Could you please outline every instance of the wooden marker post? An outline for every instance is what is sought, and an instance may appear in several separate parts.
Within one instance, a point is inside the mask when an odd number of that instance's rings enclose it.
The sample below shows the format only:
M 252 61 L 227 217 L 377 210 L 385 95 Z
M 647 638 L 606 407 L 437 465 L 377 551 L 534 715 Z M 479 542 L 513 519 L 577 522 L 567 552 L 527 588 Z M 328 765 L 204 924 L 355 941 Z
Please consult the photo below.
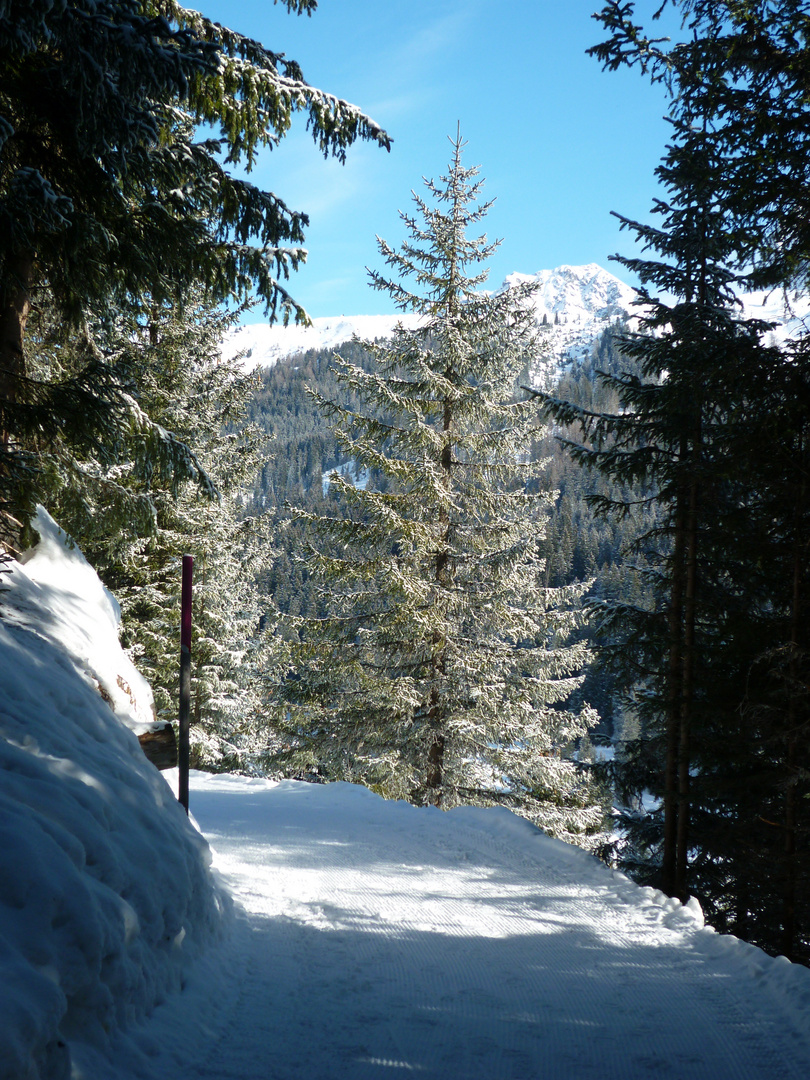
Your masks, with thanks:
M 189 736 L 191 679 L 192 585 L 193 556 L 185 554 L 182 561 L 181 616 L 180 694 L 179 699 L 178 777 L 178 798 L 188 814 L 189 807 Z

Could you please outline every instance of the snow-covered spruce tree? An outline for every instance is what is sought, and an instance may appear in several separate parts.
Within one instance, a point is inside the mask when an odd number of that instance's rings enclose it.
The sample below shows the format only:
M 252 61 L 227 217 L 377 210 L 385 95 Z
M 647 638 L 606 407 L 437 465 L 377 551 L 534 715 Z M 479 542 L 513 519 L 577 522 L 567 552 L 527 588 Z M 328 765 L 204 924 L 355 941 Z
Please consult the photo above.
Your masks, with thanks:
M 243 419 L 255 387 L 255 375 L 244 372 L 238 359 L 221 358 L 222 335 L 238 316 L 213 307 L 198 294 L 188 298 L 182 311 L 156 311 L 147 326 L 122 317 L 113 328 L 95 329 L 113 351 L 123 354 L 125 367 L 138 370 L 139 406 L 183 444 L 193 443 L 204 483 L 176 485 L 173 475 L 151 468 L 150 439 L 133 430 L 112 465 L 94 456 L 76 460 L 70 452 L 53 472 L 49 508 L 65 525 L 122 605 L 123 642 L 152 685 L 160 718 L 175 719 L 177 707 L 181 556 L 187 552 L 194 556 L 192 671 L 192 744 L 199 766 L 242 768 L 263 737 L 259 729 L 259 671 L 265 652 L 260 625 L 266 622 L 255 576 L 272 547 L 263 521 L 244 512 L 268 438 Z
M 552 494 L 541 489 L 538 466 L 524 453 L 536 429 L 536 407 L 516 398 L 517 379 L 538 347 L 526 286 L 489 296 L 478 291 L 488 275 L 483 265 L 497 245 L 466 233 L 483 218 L 490 204 L 479 203 L 478 170 L 463 167 L 461 138 L 457 138 L 448 174 L 426 184 L 431 202 L 414 194 L 417 214 L 402 216 L 410 238 L 398 252 L 379 240 L 380 251 L 399 277 L 371 274 L 374 288 L 388 292 L 401 310 L 422 316 L 418 330 L 397 329 L 392 341 L 368 346 L 377 362 L 372 372 L 341 361 L 339 375 L 363 405 L 356 411 L 324 401 L 355 473 L 370 477 L 364 486 L 338 471 L 330 482 L 351 507 L 348 518 L 298 514 L 311 530 L 310 562 L 323 585 L 324 618 L 297 620 L 300 639 L 291 648 L 289 676 L 280 687 L 280 721 L 293 763 L 318 767 L 324 776 L 363 782 L 386 795 L 448 808 L 461 803 L 509 805 L 555 836 L 594 847 L 604 818 L 596 786 L 574 760 L 575 743 L 598 719 L 592 708 L 572 712 L 564 706 L 586 660 L 586 647 L 565 642 L 577 619 L 581 587 L 546 589 L 538 581 L 543 567 L 536 550 Z

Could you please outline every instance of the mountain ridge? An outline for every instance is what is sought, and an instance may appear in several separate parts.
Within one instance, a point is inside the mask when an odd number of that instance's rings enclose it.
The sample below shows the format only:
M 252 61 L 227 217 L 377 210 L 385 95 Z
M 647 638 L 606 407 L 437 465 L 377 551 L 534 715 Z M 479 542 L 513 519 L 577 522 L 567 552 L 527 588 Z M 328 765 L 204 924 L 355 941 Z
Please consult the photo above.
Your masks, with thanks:
M 532 302 L 539 326 L 548 344 L 530 374 L 535 383 L 542 383 L 547 374 L 587 356 L 594 340 L 616 320 L 633 320 L 637 291 L 595 263 L 578 266 L 565 264 L 531 274 L 515 272 L 507 276 L 497 292 L 528 282 L 535 283 L 536 289 Z M 243 353 L 246 368 L 267 367 L 310 350 L 335 348 L 356 336 L 367 341 L 390 336 L 398 323 L 412 329 L 419 324 L 419 315 L 395 314 L 315 317 L 309 326 L 256 323 L 237 327 L 227 337 L 222 350 L 227 359 Z M 794 298 L 788 307 L 782 292 L 766 293 L 741 294 L 740 298 L 745 316 L 779 324 L 773 332 L 774 339 L 781 340 L 807 330 L 810 317 L 810 297 Z

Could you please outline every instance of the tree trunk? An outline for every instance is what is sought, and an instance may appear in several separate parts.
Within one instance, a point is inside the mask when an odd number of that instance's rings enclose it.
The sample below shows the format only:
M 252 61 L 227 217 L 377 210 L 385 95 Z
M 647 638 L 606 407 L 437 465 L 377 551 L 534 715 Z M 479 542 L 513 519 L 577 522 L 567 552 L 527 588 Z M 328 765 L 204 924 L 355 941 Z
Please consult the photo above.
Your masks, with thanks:
M 795 510 L 792 595 L 791 600 L 791 636 L 788 678 L 787 743 L 785 759 L 786 782 L 784 821 L 785 828 L 784 853 L 785 866 L 782 905 L 782 930 L 781 951 L 789 960 L 793 960 L 797 942 L 796 898 L 797 894 L 797 855 L 796 834 L 798 822 L 797 791 L 798 770 L 797 765 L 797 734 L 799 723 L 797 696 L 800 679 L 799 669 L 803 558 L 802 528 L 807 481 L 802 480 L 799 486 Z M 803 447 L 800 442 L 797 458 L 801 462 Z
M 690 778 L 691 753 L 690 748 L 692 711 L 695 676 L 696 646 L 695 633 L 697 582 L 697 531 L 698 485 L 697 477 L 691 482 L 686 532 L 686 552 L 683 645 L 683 664 L 678 755 L 678 801 L 675 881 L 675 894 L 684 904 L 688 899 L 688 859 L 689 827 L 691 811 Z
M 6 268 L 6 279 L 3 285 L 0 304 L 0 401 L 4 406 L 12 405 L 17 401 L 21 382 L 25 376 L 24 343 L 25 332 L 31 304 L 34 270 L 34 252 L 24 251 L 11 257 Z M 4 445 L 8 445 L 10 434 L 4 424 L 0 436 Z
M 22 525 L 15 515 L 15 507 L 9 503 L 10 490 L 7 478 L 12 474 L 12 463 L 8 456 L 14 442 L 11 418 L 26 373 L 24 351 L 25 330 L 31 306 L 35 256 L 33 252 L 26 251 L 10 256 L 5 268 L 5 278 L 0 296 L 0 548 L 15 554 L 21 547 Z
M 444 717 L 437 684 L 445 679 L 446 671 L 446 643 L 442 635 L 437 632 L 433 634 L 432 676 L 434 685 L 431 691 L 428 717 L 431 735 L 426 772 L 426 800 L 429 804 L 439 806 L 442 800 L 442 792 L 446 738 L 444 727 Z M 439 516 L 439 542 L 435 560 L 434 578 L 440 596 L 451 580 L 453 572 L 450 560 L 451 521 L 447 511 L 441 510 Z M 449 438 L 442 449 L 440 463 L 449 487 L 452 470 L 452 445 Z M 453 418 L 452 405 L 446 400 L 443 411 L 443 432 L 451 432 Z M 450 377 L 453 372 L 447 371 L 445 376 Z
M 669 895 L 675 895 L 677 873 L 678 801 L 678 774 L 681 697 L 682 693 L 683 595 L 686 525 L 685 493 L 680 489 L 676 498 L 668 622 L 669 642 L 666 729 L 666 754 L 664 768 L 664 826 L 661 889 Z M 686 441 L 682 440 L 680 455 L 682 459 L 686 452 Z
M 429 805 L 440 806 L 442 802 L 442 787 L 444 764 L 445 736 L 434 731 L 433 739 L 428 752 L 428 764 L 426 778 L 426 801 Z

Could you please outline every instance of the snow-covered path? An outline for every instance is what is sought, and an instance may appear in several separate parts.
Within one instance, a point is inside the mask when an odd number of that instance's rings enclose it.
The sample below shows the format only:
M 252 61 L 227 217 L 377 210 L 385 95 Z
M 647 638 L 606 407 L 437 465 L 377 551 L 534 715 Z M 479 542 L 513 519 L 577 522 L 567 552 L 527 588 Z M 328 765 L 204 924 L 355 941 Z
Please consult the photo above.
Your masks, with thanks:
M 394 1080 L 410 1072 L 429 1080 L 804 1080 L 810 1076 L 810 972 L 702 928 L 699 913 L 637 886 L 503 810 L 419 810 L 343 783 L 325 786 L 193 774 L 191 808 L 211 843 L 232 906 L 207 869 L 208 852 L 125 725 L 140 731 L 151 722 L 151 693 L 117 644 L 117 607 L 83 558 L 42 510 L 36 522 L 42 541 L 1 583 L 0 628 L 0 1080 Z
M 582 852 L 547 838 L 506 811 L 465 809 L 445 813 L 384 801 L 362 788 L 193 776 L 192 811 L 215 850 L 215 860 L 237 900 L 237 928 L 215 987 L 216 1013 L 201 1009 L 194 1034 L 195 1046 L 174 1080 L 384 1080 L 412 1073 L 431 1080 L 630 1080 L 667 1076 L 683 1080 L 805 1080 L 810 1073 L 810 973 L 702 928 L 699 915 L 615 875 Z

